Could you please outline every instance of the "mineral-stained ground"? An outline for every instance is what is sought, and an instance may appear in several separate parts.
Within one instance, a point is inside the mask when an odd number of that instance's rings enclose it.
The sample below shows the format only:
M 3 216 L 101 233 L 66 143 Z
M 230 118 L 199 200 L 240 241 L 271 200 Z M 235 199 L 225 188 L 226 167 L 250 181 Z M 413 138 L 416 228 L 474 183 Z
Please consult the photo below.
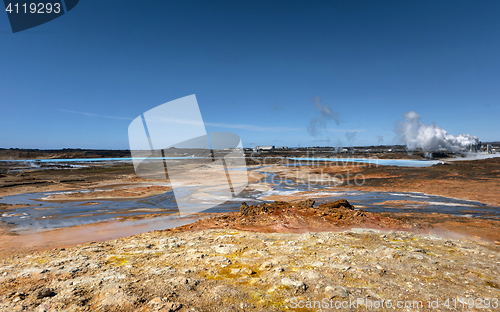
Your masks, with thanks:
M 280 220 L 291 220 L 286 224 L 300 226 L 305 218 L 310 218 L 306 225 L 322 227 L 340 222 L 353 226 L 371 226 L 376 221 L 395 227 L 424 230 L 410 221 L 356 210 L 345 200 L 317 205 L 311 200 L 297 203 L 278 202 L 273 204 L 254 206 L 243 204 L 239 213 L 231 213 L 170 230 L 156 231 L 110 241 L 37 252 L 22 256 L 0 257 L 0 310 L 5 311 L 306 311 L 334 311 L 344 303 L 342 310 L 365 310 L 373 305 L 384 303 L 384 310 L 392 310 L 387 305 L 412 304 L 407 310 L 431 310 L 428 306 L 438 303 L 441 310 L 447 310 L 446 299 L 451 310 L 460 311 L 467 310 L 496 311 L 500 297 L 500 252 L 496 243 L 461 239 L 447 239 L 431 234 L 418 234 L 406 231 L 386 231 L 357 227 L 341 232 L 282 233 L 287 231 L 279 228 Z M 231 221 L 248 226 L 248 230 L 233 229 Z M 261 232 L 251 231 L 253 225 L 266 223 Z M 210 225 L 223 228 L 199 230 Z
M 256 205 L 242 204 L 239 212 L 224 213 L 173 229 L 149 232 L 112 240 L 106 239 L 79 245 L 86 237 L 73 238 L 56 248 L 51 244 L 25 250 L 21 244 L 17 252 L 11 250 L 0 257 L 0 311 L 322 311 L 466 311 L 500 311 L 500 220 L 420 213 L 373 213 L 357 209 L 345 200 L 316 203 L 305 194 L 299 198 L 268 198 L 276 202 Z M 472 200 L 496 207 L 500 206 L 500 158 L 483 160 L 455 162 L 423 168 L 407 168 L 384 166 L 335 165 L 286 167 L 278 164 L 261 170 L 294 180 L 300 180 L 303 174 L 318 180 L 340 173 L 364 174 L 364 185 L 337 185 L 330 188 L 344 190 L 418 192 Z M 0 170 L 0 196 L 33 192 L 66 190 L 111 189 L 104 197 L 142 197 L 160 190 L 153 187 L 142 188 L 145 181 L 135 176 L 132 165 L 115 164 L 109 166 L 62 170 L 30 170 L 12 173 L 9 168 Z M 4 243 L 17 237 L 6 227 L 0 235 Z M 18 206 L 0 206 L 0 212 L 8 211 Z M 60 236 L 64 237 L 65 229 L 57 229 Z M 250 180 L 257 181 L 263 176 L 256 175 Z M 61 201 L 75 198 L 53 198 Z M 36 234 L 24 238 L 37 239 Z

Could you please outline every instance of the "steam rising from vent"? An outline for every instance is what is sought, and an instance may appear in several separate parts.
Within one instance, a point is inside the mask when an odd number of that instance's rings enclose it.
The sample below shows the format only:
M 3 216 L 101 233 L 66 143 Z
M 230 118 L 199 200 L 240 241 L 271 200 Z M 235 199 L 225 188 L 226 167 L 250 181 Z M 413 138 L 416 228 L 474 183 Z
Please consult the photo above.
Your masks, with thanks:
M 351 144 L 354 142 L 356 134 L 356 132 L 347 132 L 345 135 L 349 143 L 349 144 L 353 145 Z
M 316 96 L 311 101 L 319 112 L 320 113 L 318 117 L 315 117 L 310 120 L 308 125 L 307 130 L 311 136 L 316 137 L 319 135 L 322 130 L 325 130 L 327 121 L 332 120 L 338 125 L 340 124 L 339 118 L 339 112 L 332 111 L 328 104 L 322 104 L 320 96 Z
M 398 123 L 396 131 L 400 140 L 406 144 L 408 150 L 413 150 L 420 148 L 425 152 L 429 152 L 438 151 L 444 149 L 454 152 L 460 152 L 470 148 L 472 146 L 476 146 L 480 144 L 480 141 L 478 137 L 467 134 L 460 134 L 456 136 L 446 133 L 448 132 L 436 124 L 425 124 L 420 121 L 420 116 L 415 111 L 404 113 L 405 120 Z
M 377 135 L 378 143 L 376 144 L 380 145 L 383 141 L 384 137 L 380 135 L 378 137 Z

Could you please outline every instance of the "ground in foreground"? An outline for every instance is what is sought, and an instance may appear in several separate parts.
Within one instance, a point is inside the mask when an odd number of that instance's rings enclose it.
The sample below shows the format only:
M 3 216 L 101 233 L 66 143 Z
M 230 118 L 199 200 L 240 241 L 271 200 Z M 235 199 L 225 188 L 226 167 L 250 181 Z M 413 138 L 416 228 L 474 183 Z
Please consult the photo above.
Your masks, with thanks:
M 391 300 L 394 305 L 399 301 L 422 302 L 425 311 L 429 303 L 438 299 L 441 305 L 447 298 L 475 302 L 475 307 L 486 298 L 490 298 L 490 308 L 481 311 L 493 310 L 491 303 L 500 298 L 500 253 L 491 248 L 492 243 L 482 243 L 469 240 L 444 239 L 433 235 L 358 229 L 335 233 L 330 232 L 297 234 L 248 232 L 229 229 L 219 229 L 194 232 L 174 230 L 158 231 L 101 243 L 92 243 L 70 248 L 38 252 L 24 257 L 12 256 L 0 258 L 0 311 L 268 311 L 296 310 L 308 311 L 306 302 L 321 301 L 326 312 L 325 303 L 333 304 L 350 300 L 360 302 L 357 309 L 364 310 L 366 304 Z M 292 309 L 302 304 L 303 309 Z

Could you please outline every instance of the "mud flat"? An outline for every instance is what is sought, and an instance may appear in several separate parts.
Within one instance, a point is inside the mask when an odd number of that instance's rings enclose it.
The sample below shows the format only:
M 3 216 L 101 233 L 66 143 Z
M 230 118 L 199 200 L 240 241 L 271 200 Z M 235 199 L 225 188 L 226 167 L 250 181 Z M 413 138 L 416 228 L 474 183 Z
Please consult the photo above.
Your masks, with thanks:
M 176 214 L 169 215 L 161 214 L 144 214 L 146 215 L 124 216 L 120 217 L 115 220 L 74 226 L 42 231 L 32 231 L 20 234 L 14 230 L 13 226 L 4 226 L 0 227 L 0 257 L 11 255 L 16 255 L 20 256 L 32 253 L 32 252 L 74 246 L 85 243 L 92 242 L 101 242 L 146 232 L 158 229 L 172 228 L 191 223 L 203 218 L 209 217 L 209 214 L 197 214 L 181 217 Z
M 253 205 L 241 204 L 240 211 L 221 214 L 196 221 L 188 220 L 174 229 L 135 234 L 150 231 L 158 215 L 133 216 L 123 220 L 16 236 L 7 227 L 1 235 L 3 253 L 0 257 L 0 311 L 303 311 L 366 310 L 369 303 L 390 301 L 394 307 L 398 302 L 416 304 L 407 310 L 427 311 L 430 304 L 438 300 L 439 310 L 465 310 L 498 311 L 500 302 L 500 221 L 438 214 L 403 213 L 375 213 L 364 211 L 344 200 L 315 203 L 306 192 L 299 192 L 283 201 Z M 474 200 L 491 205 L 500 205 L 499 158 L 417 168 L 382 166 L 308 166 L 288 167 L 278 165 L 260 169 L 291 180 L 321 185 L 332 190 L 350 190 L 404 192 L 418 192 Z M 111 189 L 107 197 L 128 197 L 133 190 L 147 181 L 136 177 L 130 165 L 116 164 L 105 168 L 93 167 L 80 169 L 34 171 L 0 176 L 0 196 L 30 192 L 65 190 L 79 191 L 68 197 L 52 198 L 59 201 L 86 200 L 90 204 L 101 197 L 89 197 L 83 190 Z M 361 185 L 325 185 L 339 174 L 364 174 L 365 183 Z M 334 304 L 353 301 L 360 304 L 343 309 L 336 309 Z M 272 184 L 261 183 L 251 187 L 270 189 Z M 409 206 L 411 201 L 380 204 Z M 249 180 L 256 183 L 264 176 L 257 173 Z M 6 206 L 1 209 L 11 210 L 20 206 Z M 151 195 L 158 189 L 150 188 Z
M 424 168 L 397 168 L 391 167 L 367 168 L 361 172 L 366 175 L 366 184 L 356 188 L 367 191 L 382 190 L 389 190 L 395 192 L 419 192 L 437 195 L 477 201 L 496 206 L 500 206 L 500 158 L 491 158 L 491 159 L 468 161 L 456 161 Z M 386 178 L 382 175 L 390 175 Z
M 291 167 L 278 164 L 268 168 L 264 168 L 263 171 L 274 173 L 283 178 L 303 183 L 309 183 L 331 185 L 336 189 L 348 189 L 366 191 L 401 192 L 416 192 L 476 201 L 491 205 L 500 206 L 500 157 L 486 159 L 463 161 L 453 161 L 426 167 L 413 167 L 379 166 L 372 164 L 341 162 L 315 162 L 311 165 L 307 165 L 305 160 L 304 165 Z
M 135 172 L 132 164 L 119 162 L 110 162 L 106 163 L 87 163 L 85 168 L 59 169 L 51 169 L 43 170 L 35 168 L 16 172 L 10 172 L 11 168 L 16 168 L 16 164 L 12 163 L 8 164 L 0 163 L 0 197 L 26 193 L 61 191 L 69 191 L 88 190 L 108 188 L 114 189 L 127 187 L 131 188 L 140 186 L 140 184 L 167 184 L 171 181 L 167 179 L 144 179 L 137 176 Z M 256 182 L 263 178 L 263 175 L 251 170 L 248 177 L 249 182 Z M 118 195 L 110 197 L 128 197 L 124 194 Z M 186 171 L 189 171 L 189 165 L 186 165 Z M 5 173 L 1 173 L 3 165 Z
M 350 191 L 421 192 L 474 200 L 489 205 L 499 205 L 500 186 L 498 176 L 500 172 L 500 159 L 491 159 L 459 162 L 422 168 L 383 166 L 367 166 L 360 164 L 331 165 L 323 163 L 318 166 L 303 165 L 297 166 L 283 166 L 278 163 L 263 167 L 259 166 L 249 166 L 249 189 L 258 192 L 266 192 L 271 195 L 261 197 L 261 200 L 279 201 L 283 200 L 292 202 L 313 197 L 317 200 L 330 201 L 336 199 L 323 199 L 328 197 L 341 196 L 342 191 Z M 115 200 L 118 207 L 127 205 L 126 200 L 148 197 L 169 189 L 168 180 L 146 180 L 136 177 L 132 165 L 115 162 L 104 167 L 98 166 L 67 170 L 36 170 L 6 175 L 0 178 L 0 196 L 35 192 L 60 191 L 64 193 L 52 195 L 44 204 L 64 203 L 60 205 L 77 205 L 74 210 L 82 210 L 81 218 L 92 217 L 92 210 L 106 208 L 99 206 L 99 199 Z M 60 229 L 38 235 L 47 239 L 38 240 L 33 236 L 18 235 L 12 226 L 5 223 L 0 224 L 4 249 L 1 253 L 22 252 L 72 245 L 92 241 L 101 241 L 138 233 L 134 230 L 130 232 L 120 228 L 111 235 L 78 235 L 79 231 L 87 227 L 75 224 L 74 229 Z M 491 242 L 500 241 L 500 230 L 496 221 L 482 218 L 467 218 L 440 214 L 394 213 L 388 215 L 398 218 L 410 220 L 415 224 L 432 228 L 438 233 L 445 233 L 451 237 L 473 237 Z M 347 229 L 351 227 L 380 227 L 380 223 L 358 224 L 359 219 L 351 224 L 336 221 L 338 224 L 329 223 L 307 224 L 311 220 L 316 220 L 306 213 L 303 217 L 308 221 L 302 223 L 296 218 L 291 217 L 286 220 L 302 231 L 315 231 L 319 225 L 326 231 Z M 259 172 L 265 172 L 307 185 L 325 187 L 315 191 L 296 191 L 286 192 L 273 192 L 274 185 L 271 181 L 261 180 L 267 176 Z M 161 209 L 152 205 L 139 204 L 132 209 L 110 210 L 105 214 L 100 212 L 101 219 L 117 216 L 118 220 L 130 219 L 130 214 L 139 214 L 153 221 Z M 362 174 L 365 179 L 362 185 L 332 184 L 338 174 L 344 176 Z M 376 206 L 380 207 L 393 207 L 408 212 L 414 202 L 408 201 L 386 201 Z M 0 204 L 0 212 L 12 215 L 23 212 L 14 210 L 27 206 L 12 202 L 12 204 Z M 219 222 L 234 228 L 245 230 L 253 229 L 237 220 L 234 222 Z M 49 222 L 58 216 L 47 208 L 43 213 Z M 260 223 L 254 228 L 260 231 L 279 231 L 276 229 L 267 229 Z M 293 231 L 284 223 L 280 225 L 285 231 Z M 95 233 L 101 233 L 102 222 L 96 227 Z M 33 199 L 29 204 L 36 205 L 43 201 Z M 400 230 L 414 230 L 410 227 L 406 228 L 396 227 Z M 71 211 L 64 206 L 60 216 L 66 211 Z M 160 228 L 144 227 L 146 231 Z M 109 227 L 113 228 L 116 223 L 112 220 Z M 213 223 L 204 228 L 216 228 Z M 63 239 L 58 246 L 56 238 Z M 46 209 L 31 206 L 35 210 Z M 87 205 L 89 210 L 79 209 Z M 354 204 L 360 209 L 363 205 Z M 70 222 L 70 218 L 64 220 Z
M 132 184 L 140 182 L 152 182 L 136 177 L 132 164 L 116 163 L 110 163 L 105 165 L 99 164 L 89 164 L 88 167 L 71 169 L 66 170 L 60 169 L 53 169 L 43 170 L 35 169 L 17 172 L 0 173 L 0 196 L 6 196 L 25 193 L 59 191 L 67 191 L 97 188 L 117 184 Z M 4 166 L 6 171 L 10 170 L 9 166 L 1 162 L 0 165 Z M 9 165 L 15 168 L 15 163 Z M 164 181 L 155 181 L 158 182 L 166 182 Z
M 105 199 L 121 199 L 144 198 L 164 193 L 173 189 L 169 186 L 153 185 L 154 186 L 126 185 L 114 185 L 112 189 L 105 189 L 95 190 L 92 192 L 80 192 L 76 191 L 70 192 L 64 192 L 42 198 L 41 200 L 52 201 L 79 201 Z

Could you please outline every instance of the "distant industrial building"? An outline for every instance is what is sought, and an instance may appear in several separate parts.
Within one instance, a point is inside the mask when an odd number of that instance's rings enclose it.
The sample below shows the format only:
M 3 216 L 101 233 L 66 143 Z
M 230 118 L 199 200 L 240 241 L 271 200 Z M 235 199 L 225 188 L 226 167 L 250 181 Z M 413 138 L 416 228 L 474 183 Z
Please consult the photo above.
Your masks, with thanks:
M 275 146 L 255 146 L 253 149 L 254 152 L 271 152 L 275 150 Z
M 471 144 L 469 147 L 469 152 L 473 152 L 474 153 L 478 151 L 479 146 L 475 144 Z

